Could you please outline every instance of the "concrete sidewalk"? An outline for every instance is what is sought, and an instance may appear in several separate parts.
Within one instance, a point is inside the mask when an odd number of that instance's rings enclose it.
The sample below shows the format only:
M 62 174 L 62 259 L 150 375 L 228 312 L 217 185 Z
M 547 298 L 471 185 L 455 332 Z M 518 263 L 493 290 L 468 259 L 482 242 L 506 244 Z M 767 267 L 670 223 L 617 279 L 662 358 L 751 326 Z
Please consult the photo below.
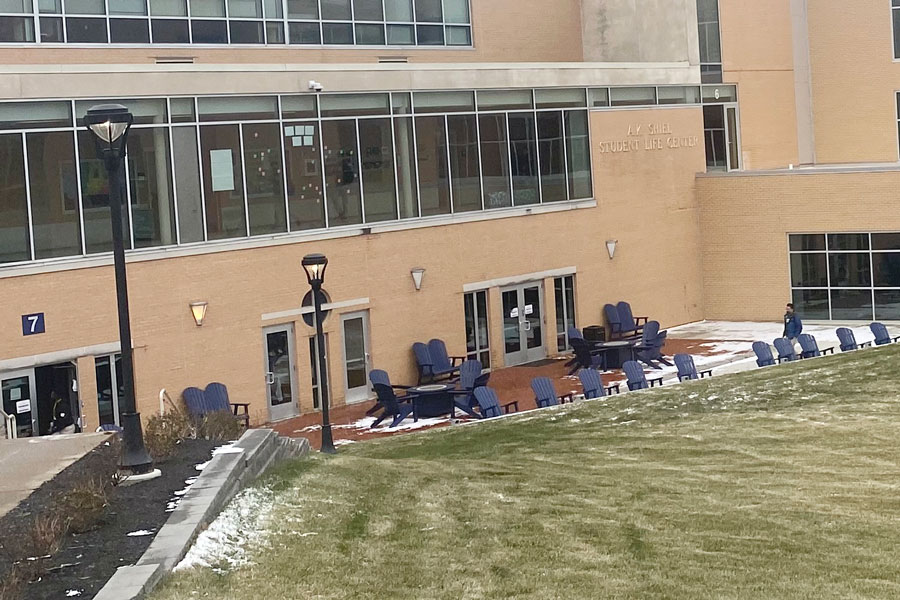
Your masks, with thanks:
M 11 510 L 36 489 L 82 457 L 109 437 L 106 433 L 80 433 L 18 439 L 14 440 L 0 439 L 0 518 Z

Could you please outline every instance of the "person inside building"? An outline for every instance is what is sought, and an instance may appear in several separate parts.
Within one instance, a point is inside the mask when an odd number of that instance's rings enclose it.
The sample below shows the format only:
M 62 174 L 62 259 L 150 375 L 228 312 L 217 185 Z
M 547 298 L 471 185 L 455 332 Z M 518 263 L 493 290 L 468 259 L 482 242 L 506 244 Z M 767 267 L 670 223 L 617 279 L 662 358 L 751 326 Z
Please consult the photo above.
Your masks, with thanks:
M 69 401 L 64 399 L 60 398 L 56 391 L 51 391 L 51 398 L 53 409 L 53 420 L 51 421 L 49 434 L 64 433 L 75 433 L 75 425 Z
M 803 328 L 801 319 L 796 315 L 793 303 L 787 303 L 784 318 L 784 326 L 783 337 L 788 338 L 792 344 L 796 345 Z

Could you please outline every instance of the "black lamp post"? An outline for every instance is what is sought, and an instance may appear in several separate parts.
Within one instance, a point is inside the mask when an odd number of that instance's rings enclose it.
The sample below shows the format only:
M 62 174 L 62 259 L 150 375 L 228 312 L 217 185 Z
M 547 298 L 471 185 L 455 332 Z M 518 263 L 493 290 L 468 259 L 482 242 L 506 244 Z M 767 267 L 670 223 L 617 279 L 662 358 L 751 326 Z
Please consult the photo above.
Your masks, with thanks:
M 302 260 L 302 265 L 306 273 L 307 279 L 312 288 L 314 307 L 319 366 L 319 387 L 322 405 L 322 433 L 321 452 L 332 454 L 337 453 L 333 443 L 332 431 L 329 416 L 329 402 L 324 337 L 322 325 L 322 304 L 321 300 L 322 294 L 321 290 L 328 261 L 327 257 L 321 254 L 308 254 Z
M 120 468 L 135 474 L 148 473 L 152 468 L 152 461 L 144 446 L 140 416 L 136 409 L 134 390 L 133 361 L 123 237 L 123 226 L 122 209 L 124 180 L 123 173 L 125 163 L 127 135 L 134 116 L 123 106 L 116 104 L 105 104 L 89 108 L 84 120 L 88 130 L 94 134 L 98 155 L 103 159 L 108 175 L 110 192 L 109 197 L 112 231 L 120 343 L 121 347 L 124 396 L 124 408 L 120 409 L 123 428 L 124 451 L 120 460 Z

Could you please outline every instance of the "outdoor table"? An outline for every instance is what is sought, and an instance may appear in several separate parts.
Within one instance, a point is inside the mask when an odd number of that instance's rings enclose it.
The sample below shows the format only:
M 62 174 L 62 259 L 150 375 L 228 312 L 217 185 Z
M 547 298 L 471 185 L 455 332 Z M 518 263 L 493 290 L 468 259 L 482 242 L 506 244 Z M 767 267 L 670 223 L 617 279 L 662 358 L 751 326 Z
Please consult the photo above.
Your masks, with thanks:
M 593 348 L 605 351 L 606 363 L 606 369 L 621 369 L 625 361 L 634 359 L 634 349 L 636 342 L 624 340 L 618 341 L 603 342 L 599 344 L 595 344 Z
M 455 417 L 455 405 L 453 401 L 453 397 L 450 393 L 454 386 L 443 384 L 428 384 L 414 387 L 407 391 L 409 395 L 413 396 L 412 400 L 416 408 L 415 413 L 415 418 L 422 417 L 436 417 L 445 414 L 449 412 L 451 419 Z

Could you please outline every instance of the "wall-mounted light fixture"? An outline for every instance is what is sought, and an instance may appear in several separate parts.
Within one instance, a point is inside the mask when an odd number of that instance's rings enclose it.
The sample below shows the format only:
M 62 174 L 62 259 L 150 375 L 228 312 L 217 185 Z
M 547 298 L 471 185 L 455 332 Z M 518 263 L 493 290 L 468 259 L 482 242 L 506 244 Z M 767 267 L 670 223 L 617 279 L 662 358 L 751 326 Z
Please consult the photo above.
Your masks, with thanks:
M 422 282 L 424 277 L 425 269 L 420 267 L 414 267 L 410 272 L 413 279 L 414 284 L 417 291 L 421 290 Z
M 207 310 L 208 304 L 206 301 L 199 301 L 197 302 L 191 302 L 189 306 L 195 323 L 198 327 L 203 325 L 203 321 L 204 321 Z
M 606 245 L 609 257 L 612 260 L 615 254 L 617 245 L 617 240 L 607 240 Z

